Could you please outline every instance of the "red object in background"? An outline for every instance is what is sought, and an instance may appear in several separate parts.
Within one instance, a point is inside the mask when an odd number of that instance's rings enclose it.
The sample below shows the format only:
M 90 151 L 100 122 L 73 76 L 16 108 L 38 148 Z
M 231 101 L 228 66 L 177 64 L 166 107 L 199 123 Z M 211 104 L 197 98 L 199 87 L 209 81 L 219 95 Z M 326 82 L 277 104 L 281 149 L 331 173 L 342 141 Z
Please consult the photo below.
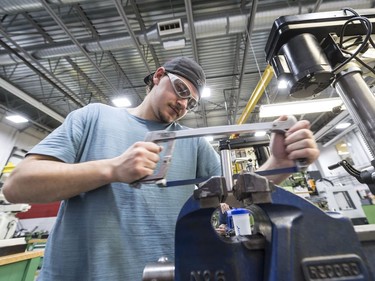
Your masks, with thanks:
M 57 215 L 60 204 L 60 202 L 52 202 L 54 203 L 36 204 L 31 204 L 31 208 L 26 212 L 21 212 L 16 214 L 16 217 L 20 219 L 44 218 L 49 217 L 56 217 Z

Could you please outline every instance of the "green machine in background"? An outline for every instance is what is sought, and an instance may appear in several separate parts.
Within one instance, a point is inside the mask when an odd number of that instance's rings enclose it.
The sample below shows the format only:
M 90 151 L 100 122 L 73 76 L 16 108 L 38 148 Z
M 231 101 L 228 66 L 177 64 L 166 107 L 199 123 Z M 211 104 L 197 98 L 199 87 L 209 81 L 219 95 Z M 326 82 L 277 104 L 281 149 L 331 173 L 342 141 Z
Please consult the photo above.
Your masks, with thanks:
M 41 259 L 43 255 L 43 251 L 33 251 L 29 252 L 26 252 L 0 257 L 0 281 L 34 281 L 37 270 L 40 264 Z

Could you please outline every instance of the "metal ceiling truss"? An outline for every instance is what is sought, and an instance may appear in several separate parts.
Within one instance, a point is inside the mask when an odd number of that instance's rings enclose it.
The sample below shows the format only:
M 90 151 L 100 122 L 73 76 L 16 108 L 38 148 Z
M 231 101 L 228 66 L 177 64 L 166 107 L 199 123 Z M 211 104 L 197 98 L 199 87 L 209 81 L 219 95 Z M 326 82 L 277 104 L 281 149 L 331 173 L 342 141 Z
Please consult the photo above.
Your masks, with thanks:
M 86 50 L 82 47 L 80 43 L 75 37 L 69 30 L 67 27 L 49 5 L 46 0 L 40 0 L 43 6 L 49 14 L 70 39 L 80 50 L 87 59 L 93 65 L 96 70 L 100 75 L 106 82 L 109 87 L 115 92 L 113 93 L 118 93 L 118 89 L 112 84 L 110 80 L 96 63 L 91 57 Z M 104 97 L 108 102 L 108 97 Z
M 287 100 L 289 98 L 279 94 L 272 80 L 268 85 L 270 96 L 253 96 L 260 88 L 256 86 L 260 75 L 267 67 L 263 59 L 265 40 L 273 22 L 278 16 L 319 11 L 336 10 L 342 7 L 342 1 L 321 0 L 281 1 L 272 0 L 266 1 L 248 0 L 218 1 L 188 0 L 165 1 L 147 0 L 140 1 L 130 0 L 125 1 L 117 0 L 108 1 L 92 0 L 4 0 L 1 6 L 0 41 L 0 76 L 19 91 L 32 98 L 62 117 L 71 111 L 92 102 L 100 102 L 109 104 L 114 96 L 123 95 L 129 96 L 135 105 L 139 104 L 145 96 L 143 77 L 152 72 L 169 58 L 180 55 L 190 56 L 204 67 L 207 77 L 208 84 L 213 89 L 212 97 L 206 100 L 202 100 L 197 110 L 187 115 L 181 122 L 194 127 L 233 124 L 237 122 L 256 122 L 258 118 L 256 104 Z M 156 27 L 159 22 L 173 19 L 181 20 L 183 32 L 162 37 Z M 344 3 L 355 8 L 373 7 L 373 0 L 351 0 Z M 182 39 L 187 43 L 179 49 L 164 50 L 164 42 Z M 318 127 L 325 121 L 327 115 L 320 114 L 315 116 L 311 123 Z M 49 111 L 34 115 L 42 123 Z M 241 110 L 249 111 L 245 121 L 241 116 Z M 8 101 L 18 105 L 18 100 Z
M 250 14 L 247 25 L 247 29 L 245 35 L 245 43 L 242 61 L 241 71 L 239 76 L 239 80 L 238 91 L 235 102 L 234 119 L 235 119 L 238 113 L 239 105 L 239 100 L 241 95 L 243 79 L 244 79 L 245 68 L 247 61 L 248 50 L 249 48 L 252 32 L 254 25 L 255 17 L 257 9 L 258 4 L 258 0 L 253 0 Z
M 10 53 L 19 58 L 24 63 L 32 70 L 49 83 L 56 89 L 60 91 L 65 96 L 69 97 L 71 101 L 78 105 L 84 106 L 86 104 L 77 96 L 58 78 L 54 74 L 49 71 L 37 60 L 26 51 L 6 33 L 4 29 L 0 23 L 0 32 L 10 43 L 16 47 L 19 52 L 13 49 L 7 44 L 2 40 L 0 40 L 0 45 L 6 50 Z M 36 67 L 30 62 L 27 60 L 29 60 L 36 64 L 41 70 Z M 24 57 L 19 54 L 22 53 Z M 52 81 L 55 80 L 56 82 Z
M 104 94 L 97 86 L 81 69 L 69 56 L 64 56 L 64 58 L 72 67 L 77 73 L 80 77 L 81 77 L 86 81 L 87 85 L 86 89 L 88 89 L 88 86 L 92 87 L 94 91 L 92 92 L 97 93 L 98 93 L 98 97 L 96 98 L 102 102 L 106 102 L 107 100 Z M 48 35 L 45 31 L 31 16 L 24 12 L 22 14 L 30 23 L 45 39 L 47 43 L 52 43 L 54 42 L 52 37 Z M 78 13 L 81 17 L 82 19 L 91 31 L 94 36 L 97 35 L 96 31 L 89 21 L 85 16 L 80 6 L 75 4 L 73 6 Z M 105 98 L 101 99 L 100 96 Z

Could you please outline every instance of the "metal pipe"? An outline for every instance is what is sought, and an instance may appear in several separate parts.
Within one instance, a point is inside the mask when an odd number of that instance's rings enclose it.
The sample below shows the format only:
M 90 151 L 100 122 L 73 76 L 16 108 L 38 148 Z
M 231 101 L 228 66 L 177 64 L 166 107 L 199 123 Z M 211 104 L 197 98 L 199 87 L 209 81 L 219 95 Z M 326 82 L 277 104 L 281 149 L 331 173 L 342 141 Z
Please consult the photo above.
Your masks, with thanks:
M 227 188 L 227 191 L 232 191 L 233 187 L 232 167 L 231 156 L 231 150 L 227 149 L 224 149 L 220 151 L 221 158 L 222 174 L 225 179 Z
M 242 83 L 245 71 L 245 67 L 247 59 L 247 56 L 251 38 L 252 32 L 254 25 L 257 8 L 258 2 L 257 0 L 253 0 L 250 14 L 247 26 L 247 35 L 245 41 L 245 46 L 243 54 L 242 64 L 241 69 L 241 73 L 239 79 L 238 93 L 236 99 L 236 104 L 234 114 L 234 118 L 232 119 L 235 119 L 236 115 L 237 115 L 239 103 L 239 99 L 241 94 Z
M 241 124 L 245 123 L 251 113 L 255 107 L 265 90 L 271 80 L 273 76 L 273 70 L 271 66 L 269 65 L 268 64 L 260 80 L 256 86 L 244 110 L 239 118 L 236 123 Z
M 189 30 L 189 34 L 194 58 L 197 63 L 199 63 L 198 50 L 196 42 L 196 38 L 194 22 L 193 17 L 193 8 L 192 10 L 191 0 L 185 0 L 186 13 L 188 22 Z
M 353 120 L 358 127 L 364 138 L 373 157 L 375 156 L 375 97 L 363 79 L 359 68 L 355 67 L 351 67 L 346 70 L 340 72 L 337 76 L 335 87 L 339 95 L 343 100 Z

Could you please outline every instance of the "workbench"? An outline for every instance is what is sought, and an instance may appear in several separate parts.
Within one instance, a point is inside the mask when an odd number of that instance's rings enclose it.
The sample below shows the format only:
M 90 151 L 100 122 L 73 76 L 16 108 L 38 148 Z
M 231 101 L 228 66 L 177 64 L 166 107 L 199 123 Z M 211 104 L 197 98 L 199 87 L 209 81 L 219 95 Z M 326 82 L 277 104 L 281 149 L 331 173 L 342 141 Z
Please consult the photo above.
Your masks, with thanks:
M 29 251 L 0 257 L 0 281 L 34 281 L 36 272 L 40 263 L 41 258 L 43 257 L 44 251 Z

